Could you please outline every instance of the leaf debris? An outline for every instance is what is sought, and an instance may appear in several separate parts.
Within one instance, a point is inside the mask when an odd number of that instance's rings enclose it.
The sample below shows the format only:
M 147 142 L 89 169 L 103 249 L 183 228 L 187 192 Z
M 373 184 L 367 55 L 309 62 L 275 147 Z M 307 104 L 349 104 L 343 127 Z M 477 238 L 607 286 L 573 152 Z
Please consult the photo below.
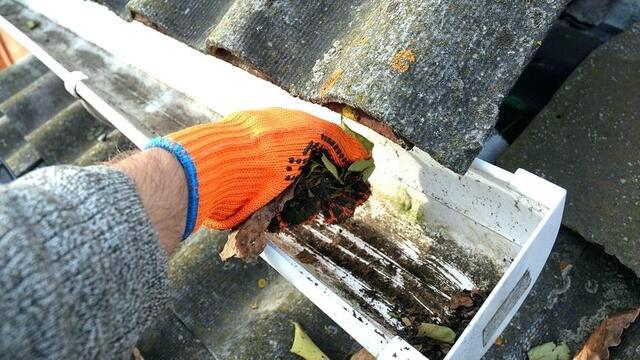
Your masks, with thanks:
M 364 348 L 353 354 L 350 358 L 350 360 L 375 360 L 375 357 Z
M 537 346 L 529 350 L 527 354 L 529 360 L 569 360 L 569 356 L 570 351 L 568 347 L 564 342 L 557 346 L 554 342 L 549 342 Z
M 575 355 L 574 360 L 591 360 L 600 359 L 604 360 L 609 359 L 609 347 L 613 347 L 618 346 L 621 342 L 621 336 L 624 330 L 628 328 L 637 318 L 640 312 L 640 307 L 610 315 L 600 323 L 584 344 L 579 352 Z
M 230 234 L 228 239 L 223 249 L 219 255 L 224 262 L 233 256 L 248 262 L 255 260 L 264 249 L 269 240 L 274 235 L 266 231 L 270 222 L 282 208 L 285 202 L 289 200 L 293 197 L 293 190 L 291 186 L 288 189 L 267 205 L 257 211 L 246 221 Z
M 304 331 L 300 324 L 294 321 L 294 340 L 289 351 L 307 360 L 329 360 L 328 356 L 324 354 Z
M 421 323 L 418 328 L 418 337 L 427 337 L 440 342 L 448 344 L 455 344 L 456 335 L 454 331 L 448 327 L 429 323 Z

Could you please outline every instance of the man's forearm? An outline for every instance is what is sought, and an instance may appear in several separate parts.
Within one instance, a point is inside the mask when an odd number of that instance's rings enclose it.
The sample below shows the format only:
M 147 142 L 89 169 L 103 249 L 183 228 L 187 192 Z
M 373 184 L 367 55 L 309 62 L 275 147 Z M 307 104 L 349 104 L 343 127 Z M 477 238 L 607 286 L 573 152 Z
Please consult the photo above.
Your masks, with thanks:
M 168 300 L 167 256 L 160 244 L 134 183 L 125 173 L 107 166 L 81 167 L 63 166 L 37 170 L 7 185 L 0 186 L 0 292 L 0 351 L 6 358 L 121 358 L 124 353 L 129 352 L 142 330 L 149 325 Z
M 187 189 L 184 171 L 173 155 L 164 150 L 155 148 L 139 152 L 112 165 L 113 167 L 126 173 L 134 182 L 144 206 L 164 248 L 168 254 L 172 253 L 181 241 L 186 221 L 187 197 Z

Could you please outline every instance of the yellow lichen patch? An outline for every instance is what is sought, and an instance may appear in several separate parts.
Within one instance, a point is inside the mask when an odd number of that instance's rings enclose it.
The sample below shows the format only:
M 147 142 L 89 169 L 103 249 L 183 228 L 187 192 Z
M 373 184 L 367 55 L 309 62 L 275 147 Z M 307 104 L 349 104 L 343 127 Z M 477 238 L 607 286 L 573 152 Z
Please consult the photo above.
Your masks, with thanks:
M 357 40 L 358 45 L 362 46 L 366 44 L 368 42 L 368 38 L 365 36 L 361 36 L 358 40 L 358 42 Z
M 258 287 L 261 288 L 265 288 L 267 284 L 267 283 L 266 279 L 262 278 L 261 277 L 258 281 Z
M 351 107 L 347 105 L 343 106 L 341 114 L 345 117 L 352 120 L 357 120 L 358 117 L 356 111 Z
M 322 96 L 326 95 L 333 87 L 338 80 L 341 76 L 343 72 L 341 69 L 336 69 L 325 82 L 321 87 L 319 91 L 319 95 Z
M 391 60 L 390 65 L 392 69 L 399 73 L 403 73 L 409 70 L 411 64 L 416 61 L 416 57 L 414 53 L 413 53 L 411 49 L 408 49 L 399 51 L 393 56 Z

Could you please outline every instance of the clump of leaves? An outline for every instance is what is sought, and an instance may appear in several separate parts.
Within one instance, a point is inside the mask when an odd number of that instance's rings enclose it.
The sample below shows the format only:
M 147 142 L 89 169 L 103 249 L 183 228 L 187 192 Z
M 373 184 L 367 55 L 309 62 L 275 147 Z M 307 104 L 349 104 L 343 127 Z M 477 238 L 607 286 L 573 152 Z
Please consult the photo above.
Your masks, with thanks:
M 366 201 L 370 194 L 370 187 L 368 180 L 375 168 L 373 158 L 356 161 L 345 168 L 339 168 L 332 162 L 324 151 L 313 153 L 294 187 L 293 199 L 284 204 L 283 210 L 269 223 L 269 231 L 274 232 L 312 220 L 316 215 L 321 214 L 325 223 L 330 224 L 343 222 L 353 216 L 355 209 Z M 343 130 L 355 138 L 371 153 L 374 144 L 361 135 L 353 131 L 343 122 L 341 126 Z
M 366 201 L 370 194 L 370 186 L 365 177 L 371 172 L 364 172 L 373 167 L 372 160 L 357 161 L 345 169 L 339 169 L 328 159 L 325 153 L 319 152 L 311 157 L 294 188 L 293 198 L 284 204 L 282 211 L 275 216 L 269 225 L 268 230 L 274 232 L 309 221 L 321 214 L 326 224 L 340 223 L 353 216 L 355 209 Z M 366 167 L 362 162 L 370 162 Z
M 285 229 L 310 221 L 320 215 L 327 224 L 341 223 L 353 216 L 355 209 L 366 201 L 371 194 L 368 179 L 375 167 L 373 159 L 359 160 L 344 168 L 337 167 L 329 158 L 328 153 L 324 151 L 316 151 L 310 157 L 297 180 L 284 193 L 254 214 L 229 235 L 229 239 L 220 255 L 224 261 L 234 256 L 248 262 L 254 260 L 264 249 L 269 240 L 273 239 L 273 234 Z M 342 128 L 361 142 L 370 152 L 374 145 L 367 139 L 353 131 L 343 124 Z M 314 261 L 313 257 L 305 254 L 304 261 Z

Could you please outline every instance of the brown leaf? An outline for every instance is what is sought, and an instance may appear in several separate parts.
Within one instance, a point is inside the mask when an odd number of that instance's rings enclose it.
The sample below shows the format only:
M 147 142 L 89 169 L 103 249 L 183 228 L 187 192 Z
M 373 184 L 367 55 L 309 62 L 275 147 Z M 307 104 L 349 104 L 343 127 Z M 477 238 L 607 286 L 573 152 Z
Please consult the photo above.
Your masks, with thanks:
M 484 295 L 482 291 L 477 289 L 469 290 L 465 290 L 455 293 L 451 296 L 450 305 L 450 310 L 456 310 L 461 307 L 468 308 L 472 307 L 478 302 L 480 303 L 484 299 Z
M 317 262 L 317 259 L 315 255 L 311 252 L 305 249 L 300 252 L 296 255 L 296 259 L 298 259 L 301 263 L 308 264 Z
M 402 317 L 401 320 L 405 326 L 410 327 L 412 325 L 412 321 L 408 318 L 406 317 Z
M 621 341 L 621 333 L 627 328 L 636 320 L 640 312 L 640 307 L 626 311 L 617 313 L 609 316 L 600 323 L 584 344 L 579 353 L 575 355 L 574 360 L 604 360 L 609 359 L 609 347 L 613 347 L 619 345 Z
M 471 293 L 459 292 L 454 294 L 453 294 L 450 301 L 450 307 L 453 311 L 461 307 L 469 307 L 473 306 L 473 301 L 471 297 Z
M 363 348 L 351 356 L 350 360 L 375 360 L 375 357 L 369 353 L 366 349 Z
M 286 202 L 294 196 L 293 187 L 290 187 L 268 204 L 257 211 L 247 220 L 231 233 L 223 249 L 219 254 L 222 260 L 225 261 L 234 256 L 246 262 L 254 261 L 264 250 L 268 242 L 275 234 L 267 232 L 267 228 L 270 222 L 282 208 Z
M 140 351 L 137 347 L 134 347 L 132 356 L 134 360 L 144 360 L 144 359 Z

